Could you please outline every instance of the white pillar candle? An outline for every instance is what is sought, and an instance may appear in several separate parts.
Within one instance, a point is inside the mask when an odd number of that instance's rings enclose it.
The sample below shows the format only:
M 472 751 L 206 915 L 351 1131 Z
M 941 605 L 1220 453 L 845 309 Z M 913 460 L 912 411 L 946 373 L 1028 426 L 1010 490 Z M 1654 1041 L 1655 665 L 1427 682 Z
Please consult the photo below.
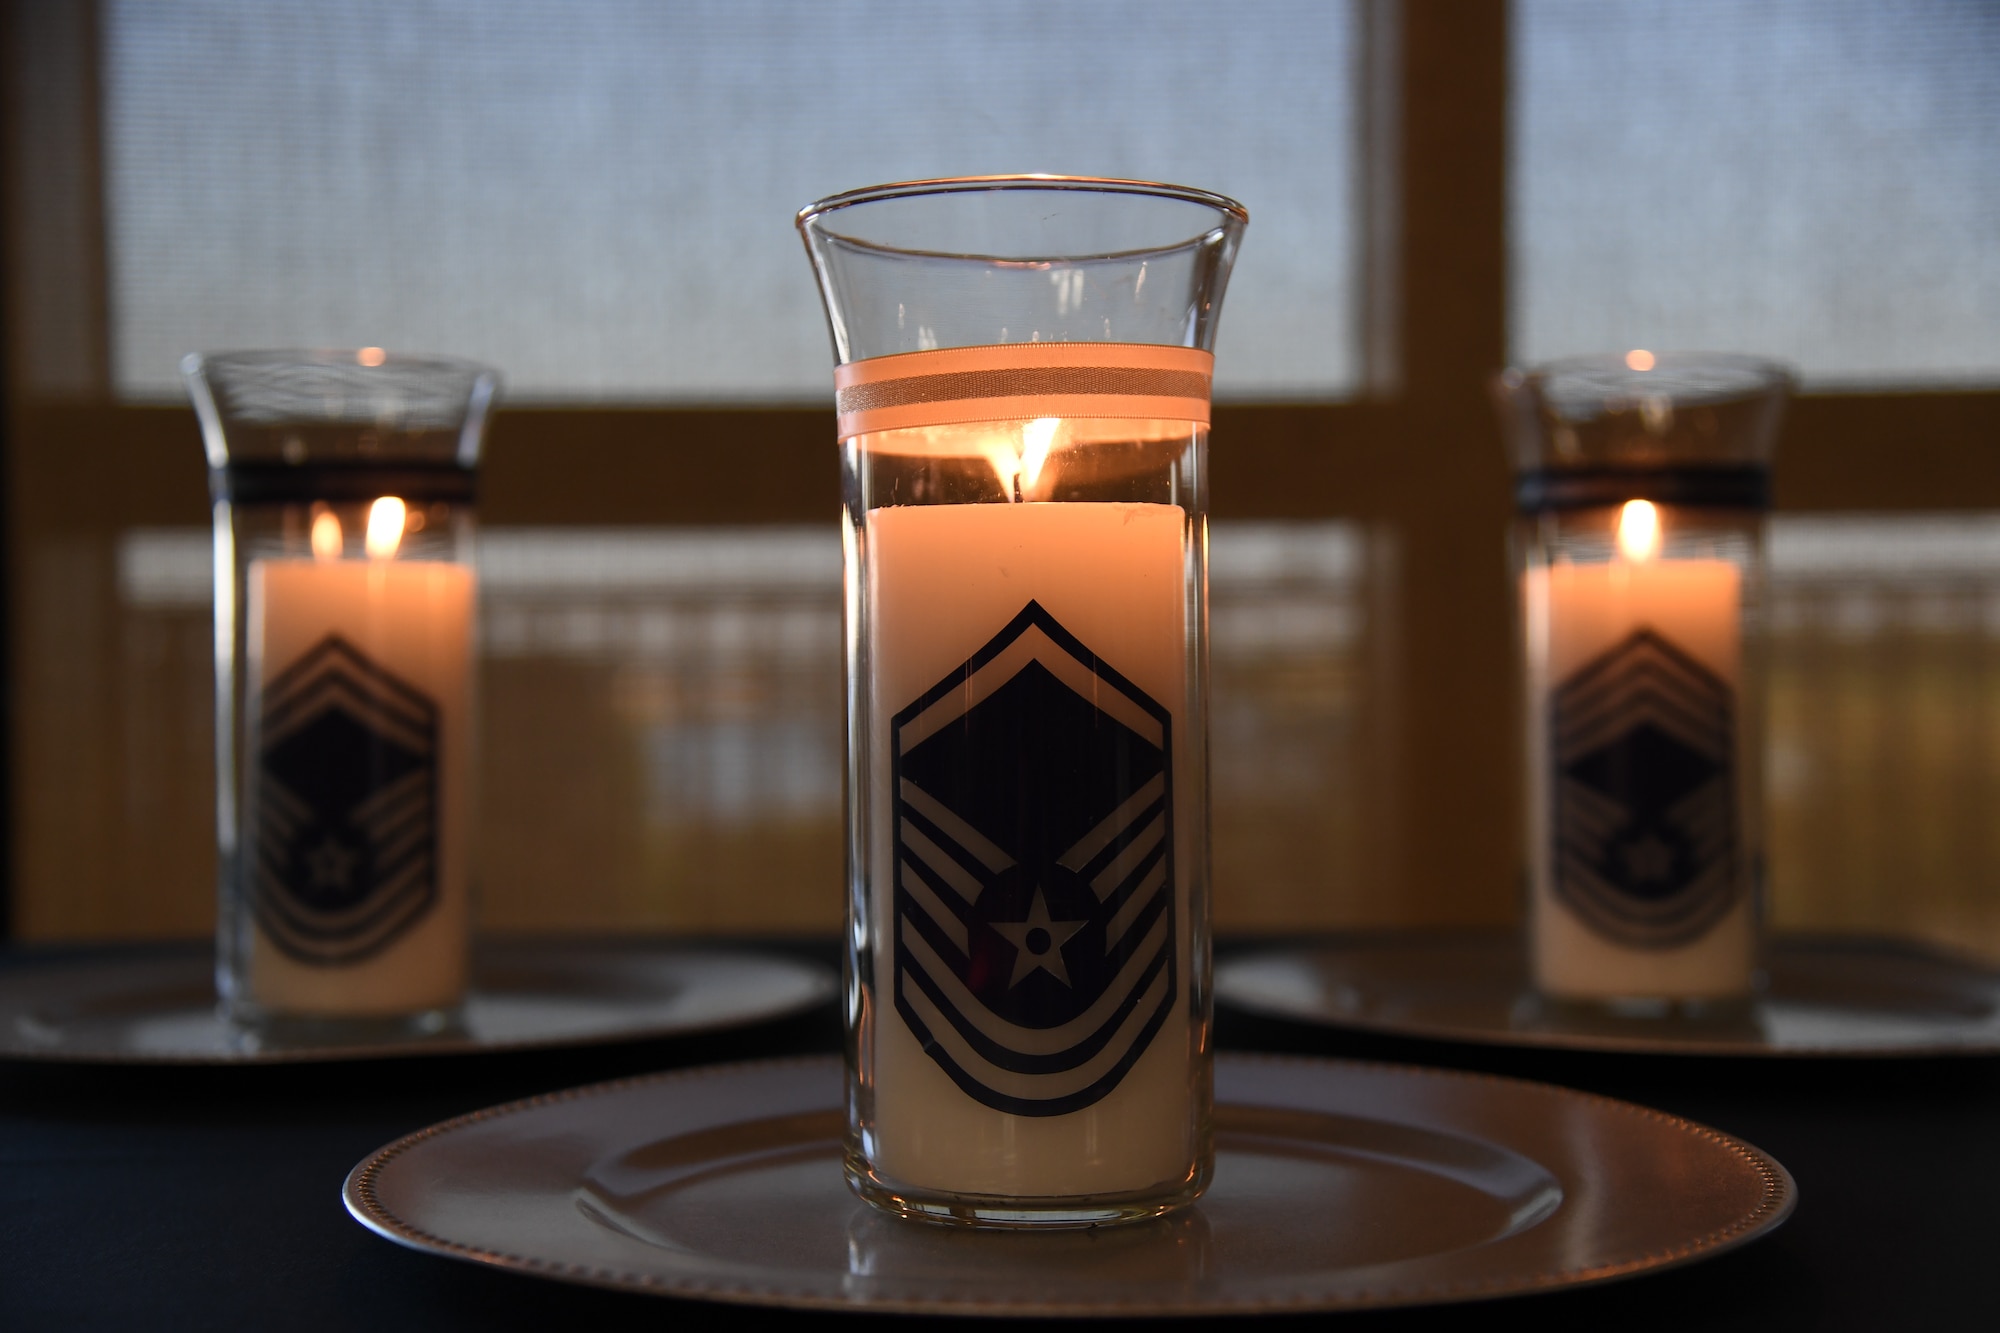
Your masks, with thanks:
M 1190 647 L 1186 569 L 1192 535 L 1180 506 L 1142 503 L 1012 503 L 882 507 L 868 512 L 863 533 L 871 614 L 866 645 L 872 734 L 869 738 L 871 917 L 876 1014 L 860 1071 L 872 1103 L 870 1160 L 885 1180 L 921 1191 L 1022 1198 L 1115 1194 L 1186 1181 L 1199 1150 L 1192 1084 L 1198 1067 L 1190 1005 L 1190 892 L 1199 824 L 1199 739 L 1182 736 Z M 1124 728 L 1167 749 L 1165 773 L 1141 782 L 1125 807 L 1072 847 L 1062 864 L 1092 867 L 1087 890 L 1105 898 L 1095 929 L 1076 898 L 1038 889 L 1019 920 L 983 920 L 979 878 L 1017 873 L 1007 850 L 988 842 L 906 779 L 928 738 L 975 731 L 969 710 L 1020 682 L 1031 659 L 1103 710 L 1095 727 Z M 1032 984 L 1057 997 L 1101 963 L 1133 920 L 1151 922 L 1125 940 L 1132 959 L 1105 988 L 1110 1000 L 1045 1036 L 1008 1025 L 968 995 L 954 975 L 987 976 L 985 994 L 1007 997 Z M 1103 1050 L 1068 1067 L 1016 1074 L 985 1058 L 942 1010 L 926 984 L 1009 1049 L 1052 1051 L 1096 1030 Z M 964 670 L 1033 604 L 1126 684 L 1123 689 L 1075 664 L 1042 629 L 1028 629 L 981 668 Z M 962 865 L 917 834 L 896 832 L 897 800 L 955 835 Z M 1171 853 L 1125 880 L 1128 898 L 1105 897 L 1123 870 L 1163 842 Z M 1122 822 L 1130 853 L 1090 855 Z M 1042 1113 L 1018 1114 L 995 1105 L 1010 1096 L 1045 1103 Z M 905 885 L 906 916 L 928 919 L 936 944 L 926 943 L 920 921 L 898 919 L 896 883 Z M 1065 1097 L 1111 1083 L 1075 1109 L 1046 1113 Z M 1169 816 L 1129 814 L 1164 791 Z M 889 784 L 900 744 L 906 778 L 901 792 Z M 1165 724 L 1134 700 L 1141 695 L 1160 706 Z M 1048 686 L 1063 708 L 1078 706 L 1059 686 Z M 1118 1002 L 1136 997 L 1126 1019 L 1115 1018 Z
M 1537 987 L 1551 996 L 1579 999 L 1718 999 L 1748 994 L 1755 957 L 1754 846 L 1746 834 L 1750 735 L 1742 703 L 1741 570 L 1727 559 L 1662 559 L 1655 506 L 1641 500 L 1624 507 L 1617 555 L 1607 564 L 1558 563 L 1525 571 L 1522 588 L 1527 649 L 1531 830 L 1531 961 Z
M 248 568 L 247 678 L 251 684 L 240 854 L 255 923 L 248 950 L 248 999 L 271 1014 L 308 1016 L 391 1016 L 449 1007 L 461 1001 L 467 980 L 471 701 L 473 574 L 463 565 L 432 561 L 274 558 L 253 560 Z

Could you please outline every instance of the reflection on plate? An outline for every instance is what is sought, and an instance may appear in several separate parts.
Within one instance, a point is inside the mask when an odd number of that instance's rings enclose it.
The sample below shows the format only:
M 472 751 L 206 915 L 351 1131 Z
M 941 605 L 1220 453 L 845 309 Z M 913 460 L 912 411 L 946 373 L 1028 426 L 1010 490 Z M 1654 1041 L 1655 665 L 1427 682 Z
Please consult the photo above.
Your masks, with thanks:
M 841 1176 L 842 1066 L 831 1058 L 712 1067 L 575 1090 L 483 1111 L 424 1130 L 374 1153 L 351 1172 L 343 1196 L 352 1215 L 383 1236 L 420 1250 L 562 1280 L 676 1296 L 793 1307 L 923 1313 L 1042 1315 L 1139 1315 L 1355 1308 L 1440 1302 L 1603 1281 L 1718 1254 L 1774 1228 L 1793 1207 L 1793 1183 L 1780 1165 L 1743 1142 L 1645 1108 L 1544 1085 L 1423 1069 L 1227 1055 L 1217 1060 L 1218 1146 L 1215 1182 L 1197 1205 L 1164 1219 L 1086 1232 L 976 1232 L 890 1217 L 854 1199 Z
M 829 1001 L 838 991 L 835 976 L 825 967 L 777 956 L 635 942 L 559 943 L 517 941 L 483 944 L 475 949 L 472 990 L 459 1025 L 435 1036 L 394 1042 L 281 1045 L 255 1041 L 219 1018 L 215 1009 L 212 956 L 206 947 L 189 945 L 118 958 L 97 956 L 21 963 L 0 973 L 0 1058 L 142 1064 L 289 1063 L 552 1047 L 674 1036 L 784 1017 Z
M 1707 1018 L 1627 1016 L 1545 1003 L 1529 987 L 1520 940 L 1511 934 L 1363 938 L 1327 947 L 1286 949 L 1232 958 L 1215 966 L 1215 988 L 1219 1001 L 1261 1015 L 1404 1036 L 1543 1047 L 1709 1055 L 1885 1057 L 2000 1052 L 2000 974 L 1915 945 L 1830 937 L 1778 938 L 1767 950 L 1766 985 L 1748 1008 Z

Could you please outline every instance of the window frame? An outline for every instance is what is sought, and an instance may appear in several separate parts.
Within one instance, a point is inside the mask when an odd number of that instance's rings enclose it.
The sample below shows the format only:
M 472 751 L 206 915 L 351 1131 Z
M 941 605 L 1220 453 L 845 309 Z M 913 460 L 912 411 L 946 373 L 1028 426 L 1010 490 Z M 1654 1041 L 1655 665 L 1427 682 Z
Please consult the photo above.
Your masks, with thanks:
M 1381 865 L 1411 926 L 1507 923 L 1516 917 L 1520 827 L 1513 612 L 1504 538 L 1512 511 L 1508 472 L 1486 384 L 1506 360 L 1509 7 L 1502 0 L 1360 0 L 1364 394 L 1340 404 L 1219 405 L 1214 426 L 1212 513 L 1220 519 L 1348 518 L 1394 531 L 1398 554 L 1391 613 L 1396 670 L 1386 699 L 1397 750 L 1383 775 L 1396 816 Z M 111 398 L 95 4 L 55 5 L 15 0 L 7 6 L 6 314 L 5 511 L 5 716 L 22 719 L 42 707 L 15 619 L 28 593 L 23 574 L 38 543 L 135 527 L 205 524 L 209 505 L 194 418 L 183 408 L 119 405 Z M 496 417 L 483 483 L 482 518 L 493 524 L 591 525 L 833 522 L 840 497 L 831 408 L 522 408 Z M 2000 391 L 1807 394 L 1792 406 L 1780 444 L 1775 497 L 1780 511 L 2000 510 Z M 50 818 L 21 778 L 49 761 L 38 728 L 8 723 L 3 835 Z M 45 882 L 49 868 L 28 864 L 32 841 L 9 837 L 6 884 Z

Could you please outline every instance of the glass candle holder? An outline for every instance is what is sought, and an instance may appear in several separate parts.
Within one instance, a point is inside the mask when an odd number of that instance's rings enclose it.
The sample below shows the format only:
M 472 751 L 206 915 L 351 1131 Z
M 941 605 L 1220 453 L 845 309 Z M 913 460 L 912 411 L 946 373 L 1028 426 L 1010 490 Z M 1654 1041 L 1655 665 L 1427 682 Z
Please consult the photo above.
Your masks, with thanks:
M 188 356 L 181 370 L 202 426 L 214 505 L 219 889 L 217 987 L 223 1011 L 256 1039 L 288 1041 L 375 1039 L 440 1031 L 453 1022 L 467 984 L 474 762 L 474 479 L 497 376 L 468 362 L 361 351 L 264 351 Z
M 917 182 L 843 194 L 805 208 L 798 218 L 831 324 L 843 466 L 849 762 L 848 1177 L 863 1198 L 895 1212 L 978 1226 L 1092 1225 L 1159 1214 L 1195 1198 L 1208 1180 L 1212 1153 L 1205 684 L 1206 461 L 1213 346 L 1222 294 L 1248 216 L 1239 204 L 1205 192 L 1140 183 L 1045 176 Z
M 1495 391 L 1516 464 L 1516 553 L 1524 657 L 1530 960 L 1534 983 L 1543 996 L 1638 1014 L 1698 1013 L 1748 1000 L 1755 987 L 1761 902 L 1764 541 L 1770 456 L 1792 377 L 1778 365 L 1734 355 L 1634 353 L 1577 359 L 1501 376 Z

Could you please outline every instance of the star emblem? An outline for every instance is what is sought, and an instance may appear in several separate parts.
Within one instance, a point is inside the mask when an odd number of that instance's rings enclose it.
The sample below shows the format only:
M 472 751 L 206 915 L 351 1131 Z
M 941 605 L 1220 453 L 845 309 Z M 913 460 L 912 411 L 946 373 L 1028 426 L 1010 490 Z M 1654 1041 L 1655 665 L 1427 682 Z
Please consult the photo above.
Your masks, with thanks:
M 354 870 L 356 854 L 334 837 L 328 836 L 320 845 L 305 855 L 306 866 L 313 888 L 327 887 L 339 890 L 347 888 Z
M 1628 876 L 1636 883 L 1663 883 L 1671 879 L 1674 869 L 1673 849 L 1655 834 L 1625 843 L 1618 851 L 1625 863 Z
M 1016 950 L 1016 960 L 1009 984 L 1010 990 L 1037 969 L 1045 971 L 1067 987 L 1071 984 L 1061 953 L 1062 946 L 1088 923 L 1084 921 L 1051 921 L 1042 889 L 1036 889 L 1026 921 L 1016 923 L 994 922 L 992 928 L 1013 944 Z

